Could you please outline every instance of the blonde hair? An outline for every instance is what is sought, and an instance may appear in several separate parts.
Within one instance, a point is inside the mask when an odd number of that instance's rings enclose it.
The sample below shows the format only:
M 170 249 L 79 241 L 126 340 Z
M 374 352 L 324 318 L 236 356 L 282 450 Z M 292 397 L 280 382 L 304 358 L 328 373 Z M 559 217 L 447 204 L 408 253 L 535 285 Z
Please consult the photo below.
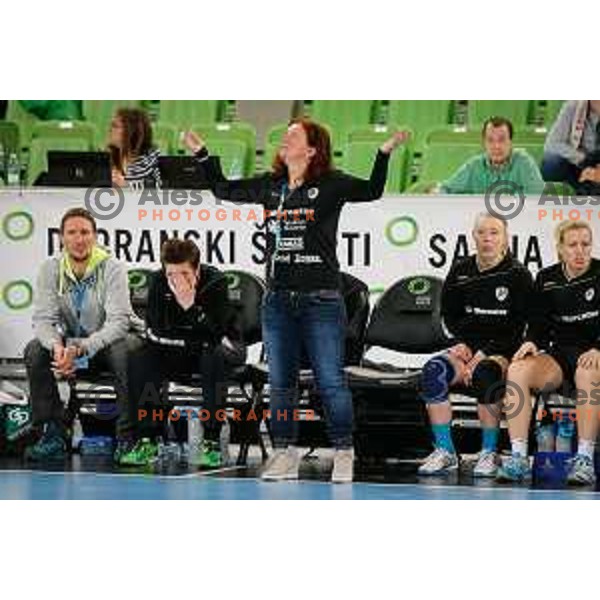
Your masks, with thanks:
M 488 219 L 492 219 L 502 224 L 504 235 L 504 245 L 502 249 L 502 253 L 504 254 L 508 251 L 509 245 L 509 240 L 508 223 L 506 219 L 498 215 L 494 215 L 488 212 L 482 211 L 477 214 L 474 223 L 472 232 L 474 237 L 478 228 L 483 220 Z
M 584 229 L 588 231 L 590 235 L 590 239 L 593 239 L 593 232 L 591 226 L 587 222 L 579 220 L 580 221 L 573 221 L 567 220 L 559 223 L 554 230 L 554 234 L 556 250 L 559 260 L 563 261 L 560 248 L 563 245 L 566 234 L 570 231 Z

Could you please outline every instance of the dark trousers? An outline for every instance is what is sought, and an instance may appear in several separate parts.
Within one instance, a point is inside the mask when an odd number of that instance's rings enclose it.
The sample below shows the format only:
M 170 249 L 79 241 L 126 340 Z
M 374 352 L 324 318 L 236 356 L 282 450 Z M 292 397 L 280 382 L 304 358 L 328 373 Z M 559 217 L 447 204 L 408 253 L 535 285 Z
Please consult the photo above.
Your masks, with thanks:
M 203 409 L 207 410 L 210 416 L 204 423 L 205 438 L 214 441 L 218 440 L 221 422 L 216 415 L 217 411 L 224 406 L 227 392 L 227 373 L 231 368 L 244 364 L 246 356 L 243 347 L 228 348 L 222 345 L 212 348 L 208 346 L 201 350 L 194 351 L 188 348 L 161 345 L 151 342 L 145 343 L 129 356 L 129 380 L 130 398 L 136 423 L 136 437 L 141 438 L 147 437 L 154 439 L 164 434 L 168 411 L 162 401 L 161 389 L 166 381 L 188 381 L 192 374 L 200 375 L 203 395 Z M 160 419 L 160 409 L 164 409 Z
M 24 353 L 25 363 L 28 376 L 34 425 L 42 425 L 52 421 L 62 427 L 64 415 L 64 406 L 60 399 L 56 379 L 51 366 L 53 359 L 51 352 L 44 348 L 38 340 L 34 339 L 26 347 Z M 131 417 L 130 407 L 128 403 L 128 355 L 130 350 L 140 343 L 139 338 L 132 336 L 125 339 L 119 340 L 97 353 L 89 362 L 89 369 L 76 374 L 86 379 L 93 380 L 94 376 L 102 372 L 108 372 L 112 374 L 117 400 L 117 419 L 116 426 L 118 439 L 126 439 L 132 436 L 133 423 Z
M 553 154 L 545 154 L 542 161 L 541 172 L 545 181 L 550 182 L 566 182 L 574 189 L 576 194 L 581 195 L 591 195 L 596 196 L 600 195 L 600 184 L 588 181 L 580 182 L 579 178 L 583 170 L 587 167 L 596 167 L 600 162 L 600 152 L 593 152 L 587 156 L 580 167 L 570 162 L 561 156 Z

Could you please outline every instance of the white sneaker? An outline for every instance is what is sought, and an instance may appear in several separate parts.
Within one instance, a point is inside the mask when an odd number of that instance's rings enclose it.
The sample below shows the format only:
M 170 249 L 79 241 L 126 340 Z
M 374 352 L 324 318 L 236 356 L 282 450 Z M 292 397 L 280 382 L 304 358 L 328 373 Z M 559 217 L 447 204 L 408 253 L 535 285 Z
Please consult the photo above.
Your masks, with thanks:
M 301 459 L 296 447 L 289 447 L 286 449 L 277 449 L 269 460 L 261 476 L 263 480 L 277 481 L 278 480 L 290 480 L 297 479 Z
M 354 449 L 347 449 L 341 450 L 335 450 L 332 475 L 331 479 L 333 483 L 350 483 L 353 481 Z
M 492 451 L 482 451 L 479 455 L 476 463 L 473 469 L 473 477 L 488 477 L 492 478 L 496 476 L 499 461 L 497 453 Z
M 449 452 L 443 449 L 436 448 L 424 461 L 417 471 L 419 475 L 441 475 L 457 469 L 459 464 L 457 455 Z

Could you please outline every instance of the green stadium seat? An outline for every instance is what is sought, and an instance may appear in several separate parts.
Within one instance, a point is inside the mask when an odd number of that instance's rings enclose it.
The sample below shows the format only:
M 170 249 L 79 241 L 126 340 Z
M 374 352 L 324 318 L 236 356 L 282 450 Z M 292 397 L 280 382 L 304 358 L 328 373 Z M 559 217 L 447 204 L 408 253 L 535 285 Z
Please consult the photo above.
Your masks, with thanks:
M 424 193 L 428 188 L 445 180 L 451 176 L 458 168 L 468 160 L 482 152 L 482 148 L 480 144 L 459 144 L 435 143 L 425 148 L 421 168 L 417 182 L 410 186 L 409 191 L 416 193 Z
M 548 129 L 550 129 L 555 121 L 565 101 L 563 100 L 548 100 L 545 107 L 544 112 L 543 120 L 544 126 Z
M 211 140 L 210 145 L 211 153 L 219 157 L 224 176 L 228 179 L 240 179 L 248 176 L 250 174 L 244 171 L 244 162 L 247 156 L 248 150 L 247 144 L 239 140 L 233 139 L 229 140 L 221 138 L 219 139 Z
M 468 119 L 470 127 L 474 129 L 480 128 L 486 119 L 493 116 L 500 116 L 510 119 L 515 129 L 526 126 L 533 121 L 534 109 L 534 102 L 530 100 L 471 100 L 468 104 Z
M 217 100 L 161 100 L 158 109 L 158 122 L 174 126 L 181 131 L 189 130 L 194 123 L 207 123 L 212 124 L 219 120 L 222 102 Z
M 389 100 L 388 124 L 404 124 L 413 131 L 413 139 L 412 144 L 414 149 L 420 153 L 423 149 L 428 132 L 433 129 L 445 127 L 453 122 L 453 103 L 449 100 Z
M 0 121 L 0 142 L 6 157 L 13 153 L 20 155 L 20 136 L 18 124 L 14 122 L 6 121 Z
M 370 176 L 371 171 L 376 152 L 380 144 L 370 141 L 358 141 L 354 142 L 349 142 L 344 149 L 343 166 L 344 171 L 354 176 L 366 179 Z M 398 194 L 403 192 L 406 184 L 407 169 L 409 152 L 405 146 L 397 149 L 392 156 L 390 161 L 387 180 L 385 190 L 386 194 Z
M 60 140 L 71 139 L 81 139 L 87 146 L 87 150 L 94 150 L 97 148 L 96 143 L 96 129 L 93 124 L 82 121 L 41 121 L 32 126 L 31 132 L 32 140 L 39 139 L 49 139 L 56 140 L 55 144 L 59 144 Z
M 33 184 L 40 174 L 47 171 L 47 152 L 51 150 L 80 151 L 90 151 L 89 141 L 81 137 L 64 137 L 46 138 L 40 137 L 32 140 L 29 150 L 29 160 L 26 180 L 29 187 Z
M 241 172 L 244 177 L 253 175 L 255 170 L 256 148 L 256 131 L 253 126 L 248 123 L 242 122 L 233 122 L 231 123 L 208 123 L 194 124 L 192 128 L 195 131 L 205 140 L 207 145 L 211 152 L 216 154 L 215 150 L 216 146 L 222 142 L 231 142 L 236 141 L 245 146 L 241 168 Z
M 84 119 L 96 127 L 96 144 L 98 148 L 105 148 L 107 145 L 112 117 L 118 108 L 138 108 L 142 107 L 142 101 L 136 100 L 83 100 L 83 109 Z
M 20 133 L 20 142 L 23 148 L 27 148 L 31 138 L 31 130 L 32 126 L 40 121 L 39 119 L 25 110 L 20 104 L 18 100 L 9 100 L 7 109 L 6 120 L 14 122 L 18 124 Z
M 333 100 L 315 100 L 312 104 L 310 115 L 312 119 L 321 124 L 326 124 L 330 129 L 332 133 L 332 140 L 334 151 L 342 151 L 347 139 L 348 133 L 353 129 L 367 126 L 373 122 L 375 106 L 375 101 Z
M 159 123 L 155 123 L 152 125 L 153 135 L 153 144 L 160 150 L 161 154 L 168 155 L 176 154 L 179 150 L 179 138 L 178 140 L 179 133 L 175 127 Z
M 384 126 L 376 126 L 365 129 L 358 129 L 350 132 L 347 143 L 343 150 L 342 168 L 351 175 L 363 178 L 368 178 L 371 172 L 374 157 L 377 150 L 391 135 L 394 129 Z M 407 179 L 409 161 L 411 154 L 410 143 L 397 149 L 391 157 L 385 191 L 389 194 L 397 194 L 404 191 Z

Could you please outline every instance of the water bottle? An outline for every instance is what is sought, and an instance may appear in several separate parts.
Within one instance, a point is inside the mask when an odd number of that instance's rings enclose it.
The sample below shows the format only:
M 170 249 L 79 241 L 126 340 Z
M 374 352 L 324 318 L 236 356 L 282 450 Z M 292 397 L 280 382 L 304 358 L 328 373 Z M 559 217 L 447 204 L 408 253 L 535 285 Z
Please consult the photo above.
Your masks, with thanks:
M 537 452 L 545 452 L 547 453 L 554 452 L 555 442 L 554 427 L 554 423 L 546 423 L 538 425 L 536 433 L 537 447 Z
M 80 449 L 81 442 L 84 436 L 82 427 L 79 415 L 77 415 L 73 421 L 72 430 L 72 434 L 71 443 L 73 451 L 79 451 Z
M 229 451 L 229 447 L 231 432 L 229 421 L 230 420 L 226 419 L 221 428 L 220 435 L 220 449 L 222 461 L 223 466 L 229 463 L 230 456 Z
M 192 414 L 188 419 L 188 464 L 196 466 L 200 465 L 200 461 L 202 454 L 202 449 L 204 430 L 203 425 L 197 414 Z
M 6 182 L 8 186 L 18 186 L 20 182 L 20 165 L 16 153 L 11 153 L 8 162 L 6 170 Z
M 573 451 L 573 443 L 575 432 L 575 422 L 566 414 L 558 421 L 557 426 L 556 451 L 560 453 L 566 453 L 571 454 Z
M 4 148 L 2 144 L 0 144 L 0 181 L 5 181 L 5 161 L 6 161 Z

